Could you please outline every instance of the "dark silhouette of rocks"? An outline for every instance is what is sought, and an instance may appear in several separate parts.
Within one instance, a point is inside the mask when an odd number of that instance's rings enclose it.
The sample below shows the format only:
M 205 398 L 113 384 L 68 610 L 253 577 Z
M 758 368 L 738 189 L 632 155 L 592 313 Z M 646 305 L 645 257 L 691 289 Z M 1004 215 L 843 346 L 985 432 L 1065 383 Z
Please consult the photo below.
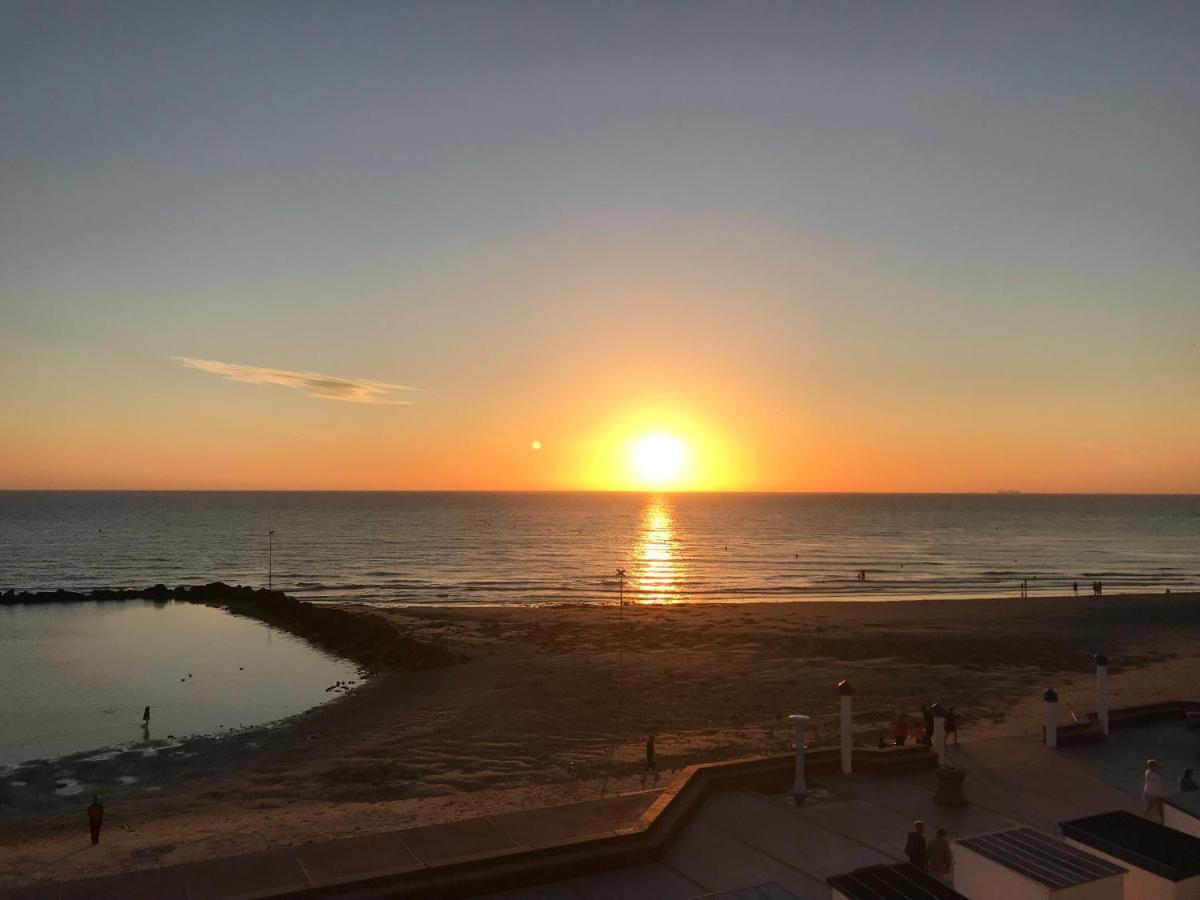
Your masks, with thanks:
M 415 638 L 389 623 L 369 613 L 305 603 L 278 591 L 214 582 L 206 585 L 169 587 L 159 584 L 146 588 L 122 589 L 97 589 L 87 593 L 63 590 L 34 592 L 7 591 L 0 594 L 0 605 L 100 602 L 117 602 L 147 600 L 162 603 L 170 601 L 195 603 L 222 608 L 230 613 L 256 619 L 302 638 L 318 648 L 353 661 L 369 670 L 423 670 L 452 664 L 463 660 L 443 645 Z

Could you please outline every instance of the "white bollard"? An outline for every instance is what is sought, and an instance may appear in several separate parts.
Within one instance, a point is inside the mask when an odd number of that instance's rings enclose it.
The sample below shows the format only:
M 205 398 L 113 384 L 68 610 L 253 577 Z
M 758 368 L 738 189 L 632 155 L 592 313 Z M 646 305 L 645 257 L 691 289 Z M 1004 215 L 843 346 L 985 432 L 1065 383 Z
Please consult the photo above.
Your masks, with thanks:
M 804 802 L 807 792 L 804 761 L 806 724 L 811 719 L 808 715 L 794 714 L 787 717 L 794 727 L 795 735 L 796 756 L 795 763 L 795 779 L 793 789 L 793 795 L 795 802 L 799 804 Z
M 1096 666 L 1096 700 L 1097 718 L 1101 733 L 1107 736 L 1109 732 L 1107 687 L 1106 686 L 1108 660 L 1104 653 L 1097 653 L 1094 658 Z
M 945 721 L 946 710 L 941 703 L 934 703 L 931 708 L 933 716 L 933 733 L 931 737 L 932 745 L 937 757 L 938 765 L 942 766 L 946 765 L 946 744 Z
M 837 685 L 840 696 L 840 734 L 841 770 L 843 774 L 851 774 L 852 770 L 852 701 L 853 689 L 848 680 L 842 679 Z
M 1048 688 L 1043 694 L 1046 710 L 1045 741 L 1046 747 L 1057 748 L 1057 723 L 1058 719 L 1057 708 L 1058 695 L 1053 688 Z

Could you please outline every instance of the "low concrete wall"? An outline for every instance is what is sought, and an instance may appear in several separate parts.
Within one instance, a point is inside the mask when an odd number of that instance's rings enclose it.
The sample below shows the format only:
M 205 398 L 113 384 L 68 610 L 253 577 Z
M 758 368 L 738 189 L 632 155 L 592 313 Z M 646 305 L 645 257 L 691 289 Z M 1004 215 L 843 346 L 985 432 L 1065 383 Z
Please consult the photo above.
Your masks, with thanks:
M 416 898 L 456 898 L 548 882 L 657 861 L 713 791 L 737 788 L 748 789 L 770 794 L 790 792 L 794 773 L 795 754 L 787 754 L 692 766 L 685 769 L 681 786 L 673 793 L 666 793 L 622 834 L 552 848 L 519 852 L 376 880 L 306 892 L 305 897 L 335 897 L 362 900 L 400 896 Z M 855 767 L 859 768 L 861 757 L 873 771 L 901 773 L 936 768 L 936 757 L 924 746 L 898 748 L 855 750 Z M 840 771 L 840 747 L 807 748 L 805 756 L 806 771 L 811 774 L 832 774 Z

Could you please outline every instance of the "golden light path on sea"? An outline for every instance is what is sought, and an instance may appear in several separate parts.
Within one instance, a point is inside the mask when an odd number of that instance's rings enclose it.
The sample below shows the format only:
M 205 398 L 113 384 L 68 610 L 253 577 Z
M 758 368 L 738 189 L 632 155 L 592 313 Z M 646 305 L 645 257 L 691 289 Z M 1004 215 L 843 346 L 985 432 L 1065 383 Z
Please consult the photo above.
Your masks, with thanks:
M 668 498 L 657 496 L 650 498 L 642 517 L 640 538 L 635 553 L 633 580 L 636 603 L 681 603 L 686 570 L 678 552 L 674 514 Z

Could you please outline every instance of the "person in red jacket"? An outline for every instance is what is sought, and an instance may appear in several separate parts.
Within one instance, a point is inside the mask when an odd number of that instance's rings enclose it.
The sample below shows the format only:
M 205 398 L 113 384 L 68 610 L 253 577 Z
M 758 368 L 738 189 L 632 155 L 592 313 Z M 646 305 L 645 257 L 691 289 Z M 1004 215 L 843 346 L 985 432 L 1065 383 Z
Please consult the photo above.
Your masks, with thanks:
M 908 724 L 902 713 L 896 722 L 893 735 L 896 746 L 903 746 L 907 741 L 909 730 Z
M 93 846 L 98 844 L 103 820 L 104 808 L 98 796 L 94 796 L 93 801 L 87 808 L 87 816 L 89 824 L 91 837 L 91 843 Z

